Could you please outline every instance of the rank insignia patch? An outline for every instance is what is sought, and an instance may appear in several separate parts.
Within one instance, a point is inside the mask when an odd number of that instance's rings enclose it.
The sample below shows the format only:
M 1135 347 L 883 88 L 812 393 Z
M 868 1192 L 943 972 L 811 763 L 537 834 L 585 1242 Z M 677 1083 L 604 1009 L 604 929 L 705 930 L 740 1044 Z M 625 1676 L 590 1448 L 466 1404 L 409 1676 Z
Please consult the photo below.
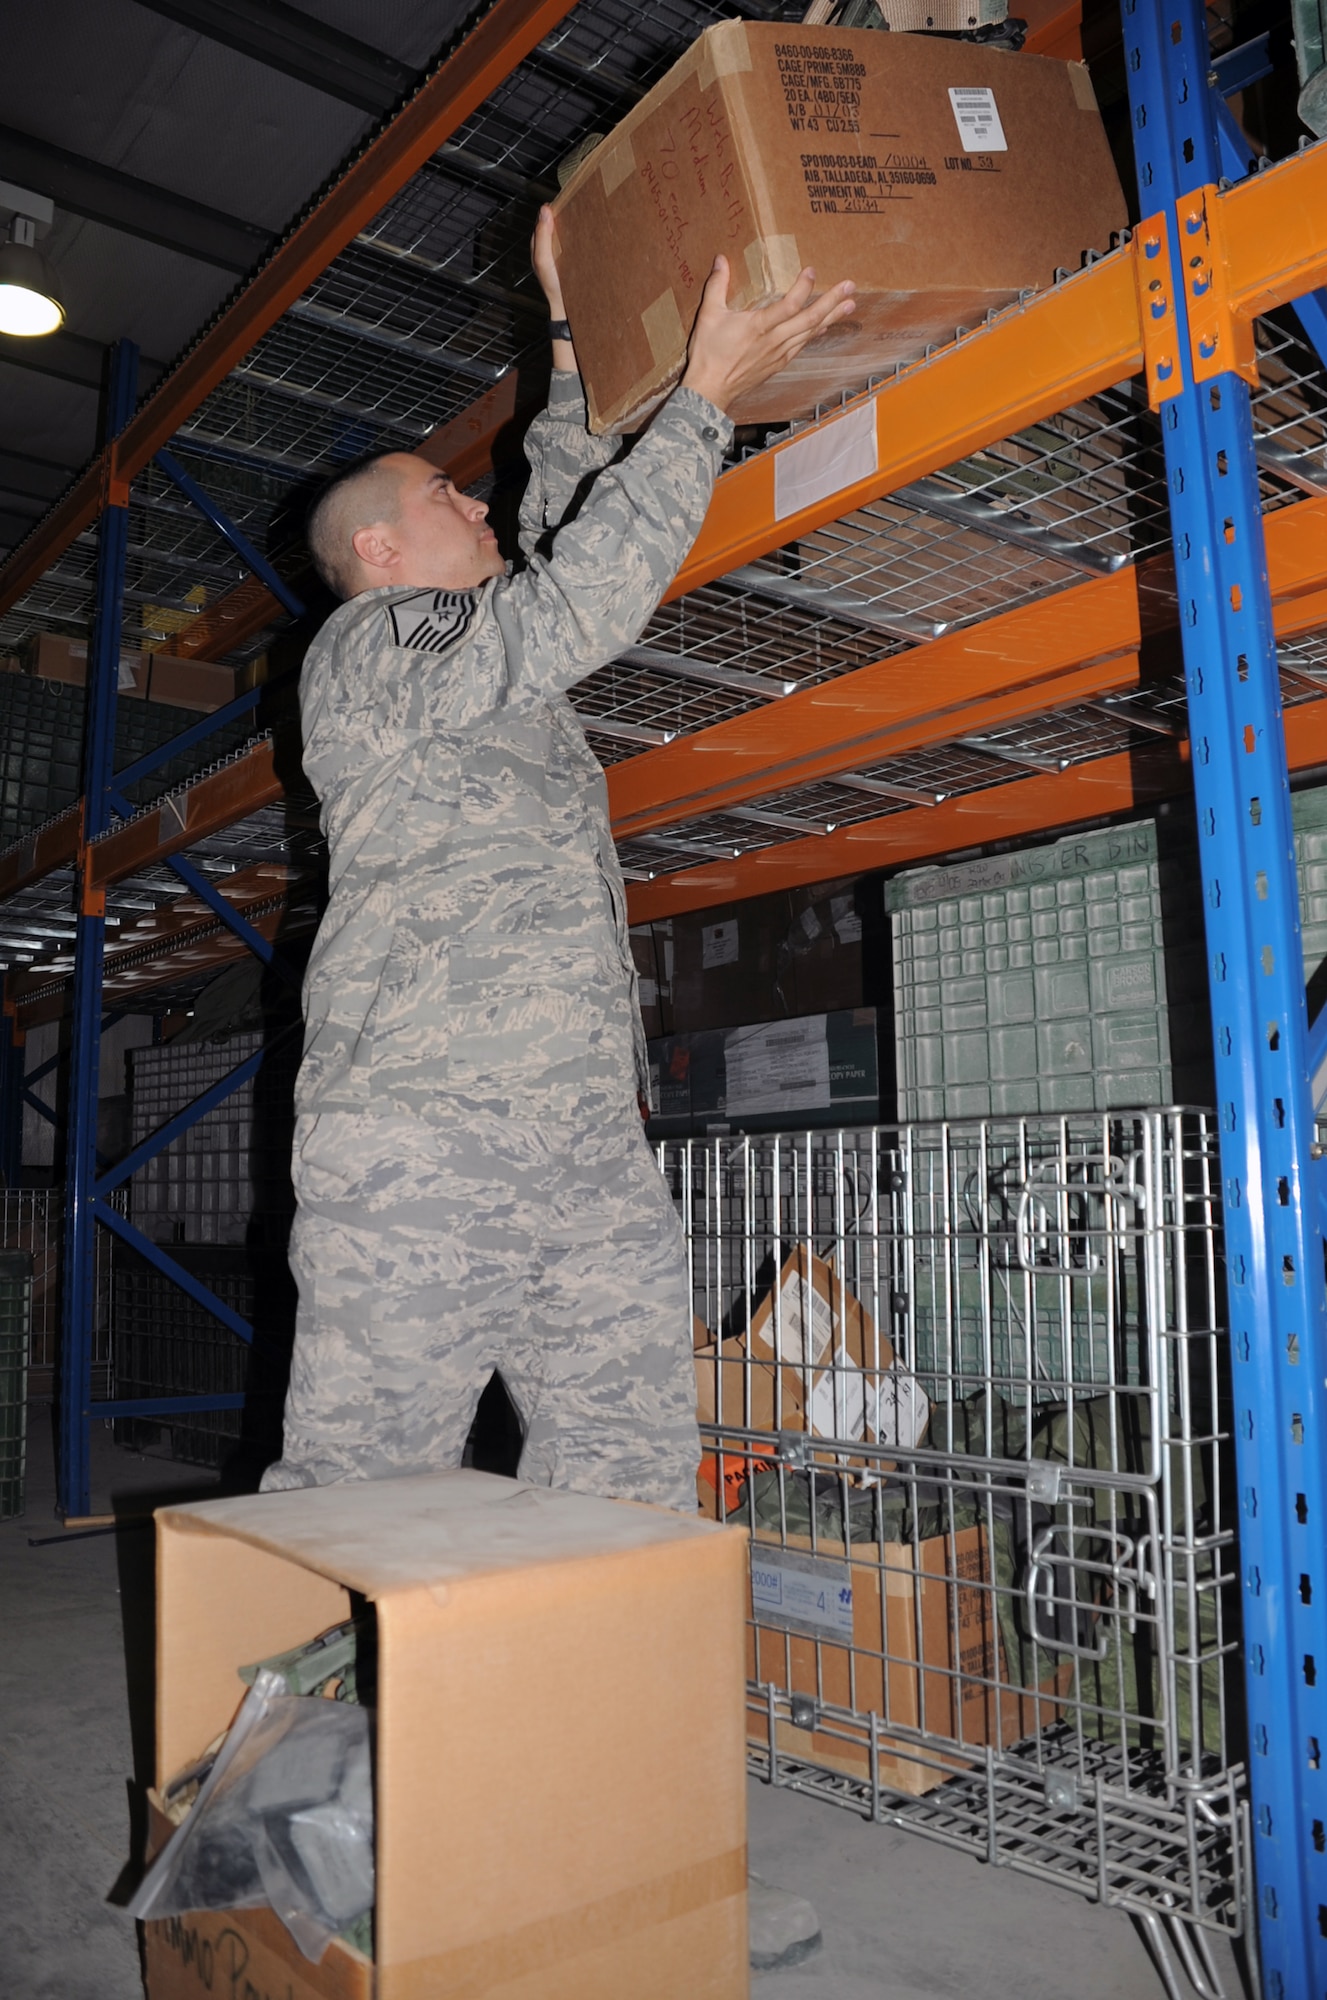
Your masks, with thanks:
M 439 654 L 464 635 L 473 618 L 477 599 L 475 592 L 454 592 L 443 590 L 422 590 L 397 600 L 385 607 L 393 642 L 397 646 Z

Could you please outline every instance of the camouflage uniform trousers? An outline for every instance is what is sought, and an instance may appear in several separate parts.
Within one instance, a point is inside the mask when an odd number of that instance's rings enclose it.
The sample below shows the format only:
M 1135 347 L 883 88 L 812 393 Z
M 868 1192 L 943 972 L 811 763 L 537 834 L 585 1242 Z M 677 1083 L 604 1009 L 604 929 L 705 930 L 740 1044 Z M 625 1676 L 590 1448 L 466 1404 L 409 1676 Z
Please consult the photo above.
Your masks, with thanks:
M 698 1446 L 689 1288 L 683 1233 L 632 1106 L 582 1125 L 540 1125 L 472 1112 L 454 1124 L 384 1113 L 328 1112 L 299 1120 L 293 1156 L 299 1208 L 290 1247 L 301 1303 L 285 1420 L 284 1457 L 264 1475 L 265 1491 L 458 1467 L 480 1392 L 494 1369 L 500 1370 L 526 1432 L 521 1479 L 695 1511 Z

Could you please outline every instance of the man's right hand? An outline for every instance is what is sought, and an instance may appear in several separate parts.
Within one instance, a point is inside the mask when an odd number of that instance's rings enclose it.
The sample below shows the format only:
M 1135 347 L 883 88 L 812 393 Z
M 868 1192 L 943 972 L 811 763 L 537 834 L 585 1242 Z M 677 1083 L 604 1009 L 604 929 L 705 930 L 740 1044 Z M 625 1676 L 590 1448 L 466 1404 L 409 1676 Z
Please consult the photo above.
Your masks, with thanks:
M 804 269 L 786 294 L 769 305 L 738 310 L 728 308 L 729 264 L 725 257 L 719 256 L 705 287 L 689 346 L 687 366 L 682 381 L 724 412 L 744 394 L 779 373 L 814 337 L 854 311 L 854 282 L 847 279 L 819 297 L 814 297 L 814 270 Z

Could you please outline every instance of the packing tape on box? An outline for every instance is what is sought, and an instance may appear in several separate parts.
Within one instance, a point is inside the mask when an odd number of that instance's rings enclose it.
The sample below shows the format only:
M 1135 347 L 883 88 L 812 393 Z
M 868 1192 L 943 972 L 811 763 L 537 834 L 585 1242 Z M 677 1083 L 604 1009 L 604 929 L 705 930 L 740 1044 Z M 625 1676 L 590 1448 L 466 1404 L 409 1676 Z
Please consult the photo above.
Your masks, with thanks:
M 653 361 L 660 366 L 675 359 L 680 349 L 685 350 L 686 334 L 673 290 L 669 287 L 639 315 L 649 345 Z
M 1085 63 L 1071 62 L 1067 66 L 1072 90 L 1075 102 L 1080 110 L 1096 114 L 1098 110 L 1097 99 L 1089 72 Z
M 697 71 L 700 88 L 709 89 L 720 78 L 750 71 L 753 66 L 745 23 L 738 20 L 720 24 L 703 35 L 698 45 L 700 58 Z
M 395 2000 L 431 2000 L 443 1992 L 452 2000 L 471 2000 L 535 1978 L 550 1969 L 747 1892 L 747 1855 L 744 1846 L 714 1858 L 691 1863 L 647 1882 L 483 1940 L 401 1964 L 380 1966 Z
M 596 148 L 595 154 L 602 180 L 605 197 L 611 196 L 619 186 L 634 175 L 637 167 L 629 133 L 620 133 Z
M 771 293 L 781 295 L 789 289 L 801 270 L 802 264 L 795 235 L 779 234 L 760 237 L 746 247 L 745 258 L 749 281 L 761 296 Z

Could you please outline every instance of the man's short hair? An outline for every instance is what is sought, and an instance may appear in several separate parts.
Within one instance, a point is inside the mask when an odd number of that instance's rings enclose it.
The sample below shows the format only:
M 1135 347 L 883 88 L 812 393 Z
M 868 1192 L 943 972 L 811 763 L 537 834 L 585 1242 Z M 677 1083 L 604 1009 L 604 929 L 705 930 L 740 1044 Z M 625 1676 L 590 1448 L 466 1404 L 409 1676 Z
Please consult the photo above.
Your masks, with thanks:
M 375 522 L 395 520 L 400 486 L 400 471 L 384 463 L 395 453 L 375 453 L 360 459 L 339 471 L 323 486 L 309 507 L 306 519 L 306 538 L 317 572 L 331 591 L 345 601 L 367 587 L 361 582 L 360 561 L 351 542 L 356 531 Z

